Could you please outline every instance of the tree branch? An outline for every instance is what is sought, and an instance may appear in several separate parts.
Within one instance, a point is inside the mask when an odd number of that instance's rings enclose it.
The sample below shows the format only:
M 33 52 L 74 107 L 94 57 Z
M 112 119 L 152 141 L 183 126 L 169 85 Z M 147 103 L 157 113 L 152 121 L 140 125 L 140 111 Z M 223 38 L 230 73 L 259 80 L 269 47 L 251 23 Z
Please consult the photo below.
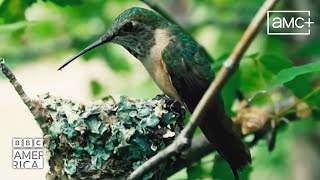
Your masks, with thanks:
M 190 140 L 194 132 L 197 127 L 197 120 L 199 116 L 205 112 L 208 106 L 213 100 L 235 70 L 237 67 L 244 53 L 248 48 L 258 31 L 260 26 L 264 23 L 266 17 L 267 11 L 273 8 L 278 1 L 279 0 L 266 0 L 252 21 L 242 37 L 229 57 L 225 62 L 224 65 L 215 78 L 206 92 L 203 96 L 193 113 L 187 126 L 183 129 L 181 133 L 173 143 L 165 149 L 154 156 L 147 161 L 129 175 L 128 179 L 139 179 L 147 172 L 152 170 L 171 156 L 182 151 L 190 146 Z
M 18 94 L 22 100 L 34 117 L 36 121 L 42 130 L 43 132 L 47 132 L 47 128 L 43 126 L 44 124 L 44 118 L 38 108 L 34 105 L 32 101 L 27 95 L 13 73 L 12 72 L 5 64 L 5 62 L 3 58 L 0 58 L 0 69 L 2 72 L 8 79 L 15 89 Z
M 164 18 L 168 20 L 172 23 L 177 25 L 181 27 L 174 19 L 170 16 L 161 8 L 156 4 L 154 0 L 139 0 L 141 1 L 147 5 L 152 9 L 163 16 Z M 157 0 L 156 2 L 158 2 Z
M 203 134 L 201 132 L 201 134 L 193 138 L 192 139 L 191 146 L 185 150 L 178 156 L 177 156 L 175 161 L 174 162 L 170 167 L 166 173 L 165 171 L 164 177 L 169 177 L 177 172 L 182 169 L 190 166 L 195 162 L 199 161 L 202 158 L 215 150 L 215 149 L 209 142 Z
M 244 126 L 250 124 L 251 129 L 247 130 L 246 132 L 242 131 L 243 137 L 245 137 L 248 135 L 254 135 L 254 139 L 250 142 L 248 142 L 248 147 L 250 148 L 254 146 L 255 144 L 261 140 L 265 140 L 267 143 L 269 151 L 272 151 L 275 145 L 276 133 L 279 127 L 288 125 L 288 122 L 292 122 L 302 118 L 302 119 L 311 116 L 312 112 L 312 109 L 306 105 L 303 110 L 299 108 L 302 103 L 313 95 L 320 90 L 320 87 L 316 88 L 301 99 L 296 99 L 296 97 L 287 98 L 283 101 L 279 101 L 279 104 L 268 104 L 261 107 L 251 106 L 253 107 L 244 106 L 240 105 L 240 109 L 237 110 L 237 117 L 234 118 L 237 125 Z M 201 158 L 214 151 L 215 149 L 208 141 L 202 133 L 192 139 L 191 146 L 176 156 L 174 163 L 170 165 L 170 170 L 165 173 L 165 177 L 169 177 L 183 168 L 191 166 L 195 162 L 199 161 Z M 271 126 L 274 120 L 278 120 L 275 126 Z M 239 120 L 238 116 L 245 115 Z M 262 114 L 259 112 L 263 112 L 266 111 L 266 114 Z M 284 123 L 283 119 L 287 119 L 286 123 Z M 252 124 L 256 124 L 253 129 Z M 301 114 L 302 111 L 305 114 Z

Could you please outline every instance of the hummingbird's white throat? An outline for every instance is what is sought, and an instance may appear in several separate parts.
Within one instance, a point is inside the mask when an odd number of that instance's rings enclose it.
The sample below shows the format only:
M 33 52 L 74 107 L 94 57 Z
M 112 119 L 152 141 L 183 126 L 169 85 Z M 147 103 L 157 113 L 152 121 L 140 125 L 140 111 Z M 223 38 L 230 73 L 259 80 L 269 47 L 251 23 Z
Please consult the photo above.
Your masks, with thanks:
M 171 37 L 168 29 L 156 29 L 154 35 L 155 43 L 153 47 L 151 47 L 149 55 L 140 59 L 140 60 L 154 81 L 163 92 L 167 95 L 181 102 L 182 102 L 181 99 L 173 85 L 171 81 L 171 79 L 167 71 L 166 65 L 164 61 L 163 62 L 162 53 L 163 51 L 167 46 L 173 37 Z

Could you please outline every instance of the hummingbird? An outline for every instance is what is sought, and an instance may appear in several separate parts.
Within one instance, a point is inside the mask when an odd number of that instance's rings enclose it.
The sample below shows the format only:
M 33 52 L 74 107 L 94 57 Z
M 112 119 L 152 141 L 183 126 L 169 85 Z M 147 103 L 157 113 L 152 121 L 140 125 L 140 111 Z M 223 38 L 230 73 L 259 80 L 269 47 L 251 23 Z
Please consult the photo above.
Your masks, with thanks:
M 197 42 L 177 25 L 167 20 L 156 12 L 146 9 L 137 7 L 133 7 L 122 12 L 114 21 L 109 29 L 103 36 L 71 58 L 63 65 L 58 69 L 61 70 L 71 62 L 83 54 L 101 45 L 108 43 L 114 43 L 122 46 L 130 52 L 134 57 L 140 61 L 159 88 L 168 96 L 179 102 L 192 113 L 205 92 L 214 79 L 214 74 L 212 70 L 208 55 L 204 51 Z M 236 178 L 237 178 L 237 171 L 251 163 L 251 157 L 250 152 L 234 129 L 233 122 L 226 114 L 221 96 L 219 95 L 205 112 L 198 120 L 198 124 L 204 135 L 215 148 L 218 153 L 228 162 Z

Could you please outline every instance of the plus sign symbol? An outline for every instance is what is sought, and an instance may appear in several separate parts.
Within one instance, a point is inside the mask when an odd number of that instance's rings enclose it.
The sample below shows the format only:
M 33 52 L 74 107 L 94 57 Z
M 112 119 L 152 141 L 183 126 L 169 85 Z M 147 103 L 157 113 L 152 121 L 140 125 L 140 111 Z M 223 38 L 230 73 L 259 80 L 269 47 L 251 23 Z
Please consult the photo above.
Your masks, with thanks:
M 310 35 L 311 33 L 311 25 L 315 23 L 311 20 L 311 12 L 309 11 L 294 11 L 282 10 L 280 11 L 268 11 L 267 18 L 267 34 L 270 35 Z

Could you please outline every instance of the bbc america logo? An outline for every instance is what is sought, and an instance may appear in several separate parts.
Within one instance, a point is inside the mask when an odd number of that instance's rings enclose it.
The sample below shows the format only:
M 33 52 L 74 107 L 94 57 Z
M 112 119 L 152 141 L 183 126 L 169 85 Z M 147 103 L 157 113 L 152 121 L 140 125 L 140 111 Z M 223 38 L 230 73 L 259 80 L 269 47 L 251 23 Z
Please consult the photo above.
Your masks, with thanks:
M 310 11 L 268 11 L 267 16 L 267 34 L 270 35 L 310 35 L 311 33 L 311 25 L 315 23 L 311 20 L 311 15 Z
M 41 138 L 14 138 L 12 142 L 13 151 L 12 152 L 12 165 L 13 169 L 42 169 L 43 167 L 44 162 L 43 153 L 43 139 Z

